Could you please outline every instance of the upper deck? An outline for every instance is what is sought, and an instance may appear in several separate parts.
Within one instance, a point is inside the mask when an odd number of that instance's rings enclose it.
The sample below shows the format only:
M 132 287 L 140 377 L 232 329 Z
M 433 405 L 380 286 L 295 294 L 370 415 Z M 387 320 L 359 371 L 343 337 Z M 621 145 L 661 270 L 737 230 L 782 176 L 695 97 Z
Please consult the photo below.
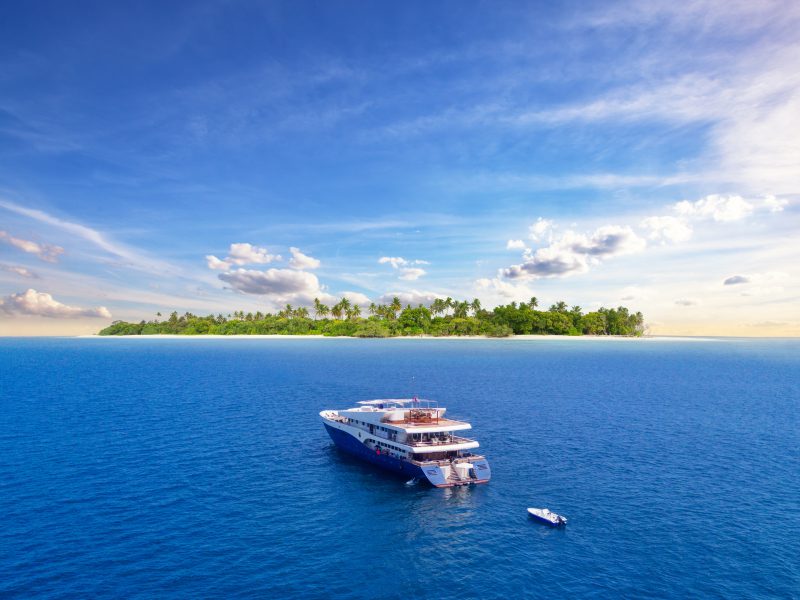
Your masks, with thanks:
M 468 422 L 445 418 L 446 407 L 440 407 L 431 401 L 414 399 L 385 399 L 359 402 L 359 407 L 336 411 L 341 417 L 365 424 L 379 426 L 386 429 L 406 433 L 424 433 L 447 432 L 472 429 Z

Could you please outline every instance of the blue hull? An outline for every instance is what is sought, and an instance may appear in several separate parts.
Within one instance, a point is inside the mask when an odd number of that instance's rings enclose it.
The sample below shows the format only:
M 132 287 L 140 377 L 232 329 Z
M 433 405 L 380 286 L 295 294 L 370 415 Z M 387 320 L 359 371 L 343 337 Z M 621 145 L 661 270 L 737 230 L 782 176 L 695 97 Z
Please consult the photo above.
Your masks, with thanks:
M 325 424 L 326 430 L 337 447 L 348 453 L 394 473 L 400 474 L 408 478 L 414 477 L 422 479 L 427 481 L 427 478 L 420 467 L 409 462 L 401 460 L 383 453 L 379 454 L 369 449 L 359 440 L 347 433 Z

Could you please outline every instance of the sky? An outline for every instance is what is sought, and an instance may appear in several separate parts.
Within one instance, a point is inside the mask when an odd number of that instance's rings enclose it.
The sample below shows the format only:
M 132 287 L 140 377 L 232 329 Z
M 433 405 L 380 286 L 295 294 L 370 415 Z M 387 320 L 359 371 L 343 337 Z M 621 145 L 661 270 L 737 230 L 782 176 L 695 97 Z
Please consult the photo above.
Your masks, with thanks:
M 153 319 L 157 312 L 227 313 L 334 302 L 343 295 L 362 306 L 398 295 L 404 303 L 428 303 L 436 297 L 480 298 L 485 307 L 537 297 L 541 307 L 562 300 L 587 310 L 622 305 L 643 313 L 651 334 L 763 336 L 800 336 L 800 4 L 790 1 L 657 1 L 647 2 L 136 2 L 10 2 L 0 7 L 0 335 L 66 335 L 94 333 L 113 320 Z

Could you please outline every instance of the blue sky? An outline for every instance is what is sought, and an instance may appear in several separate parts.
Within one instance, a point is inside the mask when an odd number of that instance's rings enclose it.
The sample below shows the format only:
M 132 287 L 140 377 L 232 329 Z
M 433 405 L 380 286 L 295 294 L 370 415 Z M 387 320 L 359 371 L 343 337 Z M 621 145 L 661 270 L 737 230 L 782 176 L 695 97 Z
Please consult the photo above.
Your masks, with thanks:
M 347 295 L 359 303 L 396 294 L 415 304 L 438 296 L 480 297 L 487 306 L 537 296 L 543 304 L 563 299 L 587 309 L 622 304 L 644 312 L 653 332 L 699 334 L 800 335 L 798 240 L 800 175 L 800 11 L 794 2 L 582 3 L 348 2 L 64 3 L 12 3 L 1 10 L 0 34 L 0 335 L 94 332 L 113 319 L 149 319 L 157 312 L 260 310 Z

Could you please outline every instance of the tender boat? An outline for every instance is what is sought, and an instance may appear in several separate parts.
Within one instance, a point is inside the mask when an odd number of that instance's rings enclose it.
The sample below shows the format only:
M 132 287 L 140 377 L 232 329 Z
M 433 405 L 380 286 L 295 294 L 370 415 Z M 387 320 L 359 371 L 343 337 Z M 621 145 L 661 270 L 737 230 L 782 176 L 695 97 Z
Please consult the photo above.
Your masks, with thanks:
M 531 516 L 535 519 L 552 527 L 556 527 L 565 526 L 567 523 L 567 518 L 552 512 L 546 508 L 528 508 L 527 510 L 530 516 Z
M 485 457 L 471 452 L 480 446 L 476 440 L 458 436 L 456 432 L 472 429 L 469 423 L 444 417 L 447 409 L 430 400 L 413 399 L 383 399 L 358 402 L 359 406 L 343 410 L 325 410 L 320 412 L 323 423 L 333 442 L 344 451 L 398 474 L 428 482 L 437 487 L 450 487 L 489 482 L 491 470 Z

